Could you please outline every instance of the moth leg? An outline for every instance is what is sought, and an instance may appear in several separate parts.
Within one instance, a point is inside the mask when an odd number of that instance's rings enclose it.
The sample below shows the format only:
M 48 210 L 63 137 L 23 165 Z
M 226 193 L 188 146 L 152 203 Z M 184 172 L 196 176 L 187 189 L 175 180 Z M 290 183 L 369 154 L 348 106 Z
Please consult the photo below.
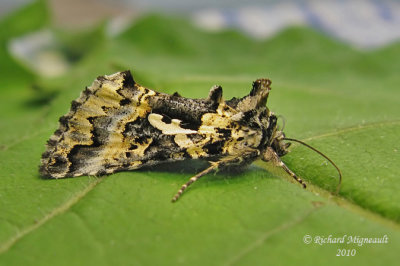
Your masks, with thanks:
M 190 178 L 188 182 L 183 185 L 182 186 L 178 192 L 176 193 L 172 199 L 172 202 L 174 202 L 178 200 L 179 198 L 187 188 L 189 186 L 196 181 L 213 170 L 217 168 L 218 168 L 218 163 L 211 162 L 211 166 L 194 176 Z
M 306 188 L 306 185 L 304 181 L 300 178 L 292 171 L 286 166 L 275 151 L 270 147 L 268 147 L 266 151 L 265 151 L 263 155 L 262 160 L 267 161 L 271 161 L 273 164 L 282 168 L 299 183 L 304 187 L 302 188 Z
M 242 166 L 250 164 L 253 160 L 259 156 L 259 150 L 246 150 L 239 154 L 225 157 L 216 162 L 210 162 L 211 166 L 194 176 L 190 178 L 188 182 L 184 184 L 172 199 L 172 202 L 176 202 L 179 198 L 187 188 L 189 186 L 203 176 L 214 170 L 218 168 L 228 167 L 232 165 L 238 166 Z

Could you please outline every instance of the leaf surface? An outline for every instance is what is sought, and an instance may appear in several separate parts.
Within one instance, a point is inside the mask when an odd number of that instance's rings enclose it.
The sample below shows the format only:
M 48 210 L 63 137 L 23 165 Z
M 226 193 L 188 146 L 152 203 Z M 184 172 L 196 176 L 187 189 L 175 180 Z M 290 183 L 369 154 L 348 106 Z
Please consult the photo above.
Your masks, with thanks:
M 28 74 L 25 82 L 10 80 L 0 92 L 3 100 L 1 108 L 0 155 L 0 265 L 174 265 L 178 264 L 207 265 L 323 264 L 328 265 L 380 264 L 393 265 L 397 264 L 400 239 L 399 152 L 398 136 L 400 132 L 398 76 L 396 71 L 400 56 L 398 44 L 378 51 L 360 52 L 309 29 L 291 28 L 266 41 L 254 41 L 233 31 L 211 34 L 196 29 L 184 20 L 150 16 L 138 22 L 116 39 L 107 39 L 99 29 L 85 35 L 76 35 L 76 43 L 82 38 L 93 45 L 91 50 L 87 45 L 74 45 L 73 34 L 65 37 L 79 58 L 67 74 L 56 79 L 45 79 Z M 84 177 L 55 180 L 41 179 L 38 174 L 38 166 L 45 142 L 56 128 L 58 118 L 67 112 L 71 101 L 99 75 L 108 74 L 131 68 L 136 81 L 144 86 L 168 93 L 178 92 L 186 97 L 204 98 L 213 84 L 223 85 L 225 99 L 241 97 L 249 92 L 253 80 L 267 76 L 274 82 L 267 107 L 286 118 L 286 136 L 305 140 L 333 159 L 343 171 L 342 189 L 338 197 L 330 195 L 337 183 L 337 173 L 323 158 L 296 144 L 283 160 L 310 185 L 307 190 L 292 182 L 283 171 L 259 161 L 243 172 L 209 174 L 191 187 L 176 204 L 171 204 L 170 199 L 183 183 L 206 165 L 198 162 L 187 162 L 128 172 L 123 172 L 100 178 Z M 326 237 L 346 237 L 346 243 L 304 244 L 303 239 L 305 235 Z M 388 244 L 346 244 L 350 237 L 381 238 L 387 235 Z M 31 84 L 41 84 L 41 93 L 58 91 L 45 101 L 31 102 L 36 95 Z M 356 256 L 343 258 L 336 256 L 338 249 L 356 249 Z M 34 17 L 44 10 L 36 7 L 28 13 Z M 9 54 L 2 54 L 0 60 L 13 60 Z M 15 59 L 10 65 L 19 66 Z

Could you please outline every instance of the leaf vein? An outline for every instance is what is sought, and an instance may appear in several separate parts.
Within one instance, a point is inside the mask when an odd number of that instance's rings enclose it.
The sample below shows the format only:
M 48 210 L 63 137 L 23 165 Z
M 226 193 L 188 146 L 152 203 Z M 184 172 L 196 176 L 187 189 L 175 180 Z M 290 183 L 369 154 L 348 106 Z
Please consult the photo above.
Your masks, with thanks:
M 19 241 L 27 235 L 31 233 L 39 228 L 55 217 L 64 213 L 70 209 L 70 208 L 76 204 L 83 198 L 99 184 L 104 178 L 96 178 L 95 181 L 91 182 L 86 188 L 78 192 L 72 197 L 61 205 L 54 209 L 39 220 L 33 224 L 24 228 L 11 238 L 0 245 L 0 254 L 4 253 L 7 251 Z

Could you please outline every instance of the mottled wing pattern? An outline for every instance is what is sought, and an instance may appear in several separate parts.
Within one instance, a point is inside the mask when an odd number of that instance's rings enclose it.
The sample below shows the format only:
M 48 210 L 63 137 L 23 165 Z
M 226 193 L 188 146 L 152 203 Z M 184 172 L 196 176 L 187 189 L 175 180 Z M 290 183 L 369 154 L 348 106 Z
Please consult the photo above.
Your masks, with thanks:
M 142 98 L 149 97 L 152 93 L 144 88 L 134 85 L 125 74 L 118 73 L 110 76 L 98 77 L 91 86 L 85 89 L 77 100 L 73 101 L 69 113 L 61 117 L 59 128 L 49 140 L 46 151 L 42 156 L 40 172 L 43 176 L 59 178 L 67 176 L 75 176 L 87 174 L 92 175 L 113 172 L 119 166 L 127 166 L 128 162 L 133 166 L 139 163 L 127 159 L 129 152 L 132 148 L 136 149 L 137 154 L 142 154 L 149 144 L 150 139 L 142 138 L 136 142 L 136 147 L 130 146 L 129 139 L 122 137 L 127 122 L 135 120 L 146 115 L 151 109 Z M 130 87 L 130 95 L 121 94 L 121 89 Z M 123 156 L 122 151 L 127 152 Z
M 135 169 L 145 166 L 167 161 L 183 160 L 189 158 L 208 158 L 239 154 L 243 151 L 260 147 L 270 138 L 272 127 L 268 128 L 269 121 L 260 121 L 264 117 L 269 117 L 269 111 L 265 106 L 269 90 L 256 85 L 248 96 L 241 99 L 235 99 L 225 102 L 222 98 L 222 88 L 214 85 L 207 99 L 190 99 L 182 97 L 178 94 L 170 95 L 156 92 L 136 84 L 129 71 L 106 76 L 98 77 L 91 86 L 85 89 L 77 100 L 73 101 L 69 113 L 61 117 L 59 127 L 49 140 L 41 161 L 40 172 L 43 176 L 58 178 L 85 175 L 101 175 L 118 171 Z

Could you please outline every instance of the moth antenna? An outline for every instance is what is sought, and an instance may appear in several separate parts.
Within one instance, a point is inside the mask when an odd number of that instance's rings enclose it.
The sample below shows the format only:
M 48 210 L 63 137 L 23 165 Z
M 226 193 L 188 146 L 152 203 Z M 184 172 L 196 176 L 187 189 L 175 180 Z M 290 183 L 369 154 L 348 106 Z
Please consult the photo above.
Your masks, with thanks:
M 282 115 L 278 115 L 277 118 L 280 118 L 282 121 L 282 128 L 278 130 L 283 131 L 285 127 L 286 121 L 285 117 Z
M 338 166 L 327 156 L 315 148 L 307 144 L 302 141 L 296 139 L 288 138 L 284 137 L 283 140 L 292 141 L 297 142 L 303 145 L 316 152 L 320 155 L 326 159 L 335 167 L 338 172 L 339 176 L 339 182 L 337 186 L 336 193 L 334 194 L 338 195 L 339 192 L 341 187 L 342 179 L 342 174 Z

